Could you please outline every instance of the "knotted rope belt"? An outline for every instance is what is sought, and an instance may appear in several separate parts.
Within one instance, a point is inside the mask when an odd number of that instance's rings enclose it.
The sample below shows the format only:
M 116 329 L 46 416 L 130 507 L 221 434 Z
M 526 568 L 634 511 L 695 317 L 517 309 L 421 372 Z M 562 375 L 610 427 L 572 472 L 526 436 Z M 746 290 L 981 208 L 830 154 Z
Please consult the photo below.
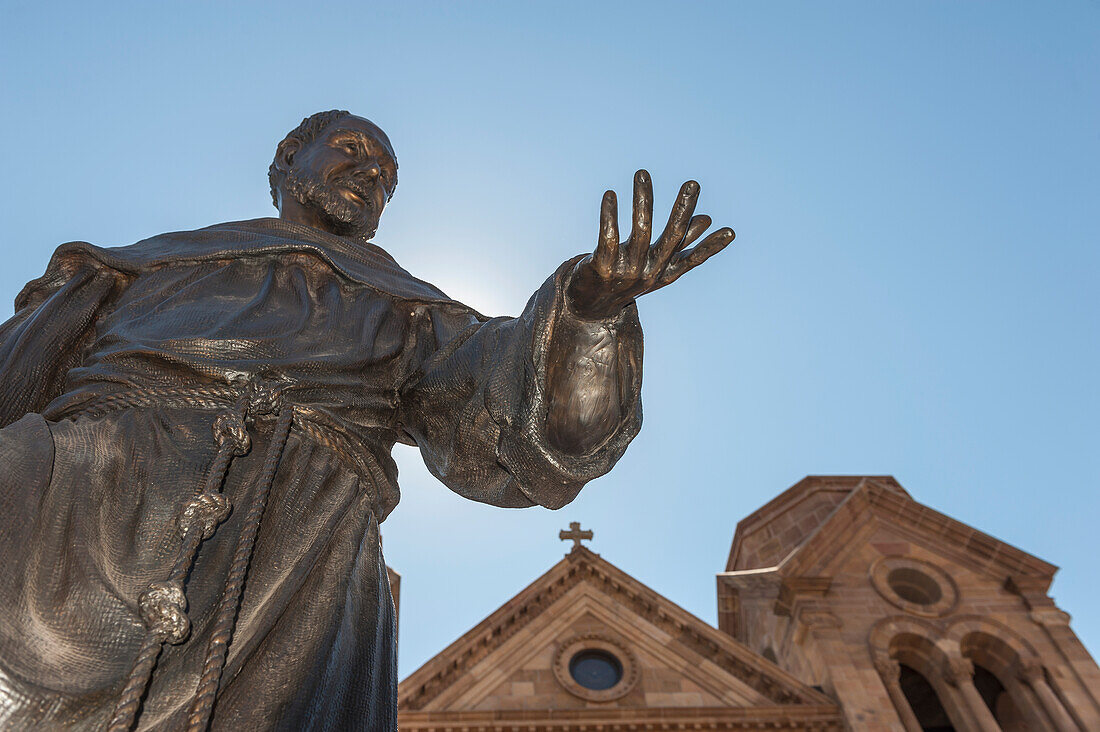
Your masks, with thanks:
M 80 415 L 96 415 L 131 407 L 180 407 L 219 410 L 212 426 L 217 449 L 200 491 L 183 505 L 176 519 L 181 542 L 173 567 L 165 580 L 154 582 L 139 596 L 139 610 L 147 631 L 107 727 L 108 732 L 129 732 L 136 722 L 140 706 L 164 643 L 180 644 L 191 633 L 183 582 L 193 566 L 201 543 L 212 536 L 231 511 L 230 501 L 221 491 L 232 457 L 246 454 L 252 446 L 247 426 L 256 416 L 277 414 L 275 426 L 261 471 L 255 497 L 246 515 L 216 614 L 201 673 L 192 701 L 186 727 L 189 732 L 204 732 L 209 725 L 254 546 L 272 484 L 294 420 L 294 406 L 283 404 L 279 389 L 252 379 L 235 384 L 138 390 L 105 396 L 78 409 Z

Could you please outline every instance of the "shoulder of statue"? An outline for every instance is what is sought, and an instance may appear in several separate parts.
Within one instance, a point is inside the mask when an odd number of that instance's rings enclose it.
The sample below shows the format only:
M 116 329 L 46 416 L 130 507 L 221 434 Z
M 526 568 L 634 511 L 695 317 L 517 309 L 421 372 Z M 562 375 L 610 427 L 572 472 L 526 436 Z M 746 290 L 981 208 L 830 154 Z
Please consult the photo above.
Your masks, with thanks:
M 485 318 L 461 303 L 453 300 L 435 286 L 415 277 L 405 270 L 382 248 L 370 242 L 353 242 L 317 229 L 272 218 L 263 218 L 217 224 L 200 229 L 160 234 L 123 247 L 102 247 L 81 241 L 67 242 L 56 249 L 44 276 L 29 283 L 17 299 L 17 307 L 33 302 L 64 284 L 75 272 L 89 268 L 110 270 L 128 278 L 165 266 L 260 257 L 277 258 L 283 254 L 309 254 L 350 283 L 390 298 L 444 308 Z

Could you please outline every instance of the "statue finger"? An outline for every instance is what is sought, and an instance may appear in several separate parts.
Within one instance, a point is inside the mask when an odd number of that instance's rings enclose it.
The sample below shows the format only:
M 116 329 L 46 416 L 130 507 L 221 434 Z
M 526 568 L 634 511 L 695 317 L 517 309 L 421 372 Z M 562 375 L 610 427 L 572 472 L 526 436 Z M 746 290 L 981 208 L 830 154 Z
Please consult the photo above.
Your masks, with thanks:
M 639 169 L 634 178 L 633 219 L 632 229 L 630 237 L 630 250 L 627 255 L 633 265 L 640 269 L 644 266 L 651 238 L 653 196 L 651 179 L 647 171 Z
M 619 240 L 617 202 L 616 194 L 611 189 L 604 193 L 601 205 L 600 220 L 600 228 L 597 245 L 593 258 L 593 262 L 597 270 L 605 276 L 610 275 L 617 261 L 619 254 Z
M 697 215 L 692 217 L 685 235 L 683 239 L 675 248 L 674 253 L 678 252 L 695 242 L 711 226 L 712 222 L 711 217 L 704 215 Z
M 696 246 L 680 253 L 666 269 L 657 287 L 662 287 L 673 282 L 685 273 L 698 266 L 723 249 L 735 238 L 735 233 L 730 227 L 725 227 L 711 234 Z
M 654 256 L 657 266 L 663 268 L 672 254 L 684 247 L 680 246 L 686 234 L 697 203 L 699 191 L 699 184 L 694 181 L 688 181 L 683 184 L 670 214 L 667 225 L 654 247 Z

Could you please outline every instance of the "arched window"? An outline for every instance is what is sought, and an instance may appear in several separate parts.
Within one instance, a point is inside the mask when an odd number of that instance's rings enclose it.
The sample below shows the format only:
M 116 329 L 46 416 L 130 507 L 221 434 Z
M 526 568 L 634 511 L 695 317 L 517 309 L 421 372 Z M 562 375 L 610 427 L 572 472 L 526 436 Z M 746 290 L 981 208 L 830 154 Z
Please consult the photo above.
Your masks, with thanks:
M 923 732 L 954 732 L 955 729 L 934 687 L 922 674 L 903 662 L 900 666 L 899 685 L 913 713 Z
M 944 672 L 949 660 L 933 639 L 935 630 L 925 622 L 902 618 L 895 618 L 878 625 L 870 637 L 872 649 L 878 649 L 875 664 L 903 727 L 909 732 L 921 730 L 935 730 L 940 731 L 969 729 L 969 720 L 958 692 L 945 679 Z
M 1027 720 L 1003 684 L 996 675 L 980 664 L 975 663 L 973 682 L 975 686 L 1003 732 L 1026 732 L 1029 726 Z
M 1009 631 L 981 619 L 958 622 L 953 634 L 957 638 L 962 655 L 974 664 L 974 683 L 996 721 L 1005 732 L 1015 732 L 1039 728 L 1057 727 L 1066 713 L 1057 699 L 1047 698 L 1045 705 L 1032 686 L 1040 686 L 1039 692 L 1050 688 L 1036 680 L 1026 683 L 1019 680 L 1026 659 L 1033 659 L 1035 653 Z

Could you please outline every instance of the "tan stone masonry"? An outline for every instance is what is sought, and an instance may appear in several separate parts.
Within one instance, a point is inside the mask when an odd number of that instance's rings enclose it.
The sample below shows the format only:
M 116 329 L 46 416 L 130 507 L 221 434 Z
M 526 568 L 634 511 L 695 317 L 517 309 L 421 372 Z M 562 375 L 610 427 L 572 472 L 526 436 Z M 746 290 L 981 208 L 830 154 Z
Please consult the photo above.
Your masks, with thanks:
M 402 682 L 399 689 L 400 729 L 429 732 L 563 732 L 575 730 L 919 730 L 926 724 L 989 732 L 1100 730 L 1100 670 L 1069 626 L 1069 618 L 1047 595 L 1056 567 L 918 503 L 890 476 L 825 476 L 805 479 L 738 523 L 726 568 L 718 577 L 718 629 L 703 622 L 581 545 L 579 525 L 562 535 L 578 544 L 564 559 Z M 586 687 L 570 664 L 587 653 L 610 659 L 611 687 Z

